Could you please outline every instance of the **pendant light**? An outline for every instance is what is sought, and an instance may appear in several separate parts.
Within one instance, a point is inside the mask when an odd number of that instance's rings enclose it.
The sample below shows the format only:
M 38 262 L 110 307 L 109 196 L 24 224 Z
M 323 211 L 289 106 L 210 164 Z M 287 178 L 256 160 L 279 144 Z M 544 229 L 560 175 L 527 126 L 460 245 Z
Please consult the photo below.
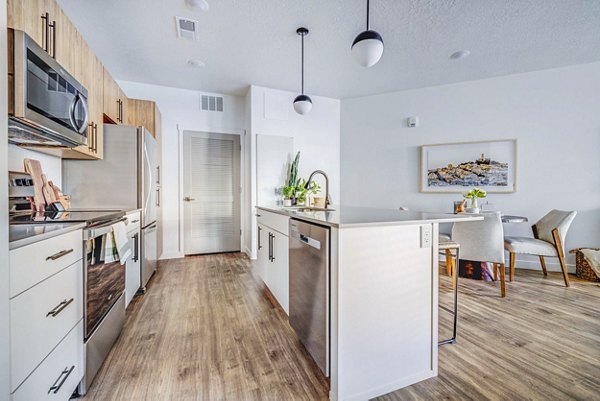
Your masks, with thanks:
M 367 30 L 362 32 L 355 38 L 351 48 L 352 53 L 356 61 L 361 65 L 368 68 L 376 64 L 382 56 L 384 48 L 384 44 L 381 35 L 377 32 L 369 29 L 369 15 L 370 1 L 367 0 L 367 16 L 366 21 Z
M 302 27 L 297 29 L 297 34 L 301 36 L 302 40 L 301 61 L 302 65 L 301 70 L 301 94 L 296 97 L 293 104 L 294 108 L 297 113 L 302 115 L 306 114 L 310 112 L 312 108 L 312 101 L 309 96 L 304 94 L 304 37 L 309 33 L 308 29 Z

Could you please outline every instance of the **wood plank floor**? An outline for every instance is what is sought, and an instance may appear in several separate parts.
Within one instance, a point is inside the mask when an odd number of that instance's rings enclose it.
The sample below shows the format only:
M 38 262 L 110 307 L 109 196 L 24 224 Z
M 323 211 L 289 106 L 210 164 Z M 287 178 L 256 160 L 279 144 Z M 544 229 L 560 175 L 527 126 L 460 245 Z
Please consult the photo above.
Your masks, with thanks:
M 163 263 L 151 282 L 147 294 L 134 300 L 128 311 L 125 329 L 101 370 L 84 401 L 132 400 L 327 400 L 327 392 L 319 374 L 296 339 L 282 312 L 271 305 L 251 273 L 249 260 L 240 253 L 191 257 Z M 541 273 L 517 270 L 516 282 L 507 284 L 507 299 L 500 299 L 498 284 L 460 280 L 459 343 L 441 347 L 439 376 L 382 397 L 377 400 L 539 400 L 600 399 L 600 288 L 596 283 L 582 282 L 572 277 L 572 288 L 563 288 L 561 275 L 552 273 L 545 279 Z M 440 304 L 451 307 L 452 295 L 448 277 L 441 274 Z M 440 338 L 446 338 L 451 330 L 451 315 L 441 307 L 440 312 Z

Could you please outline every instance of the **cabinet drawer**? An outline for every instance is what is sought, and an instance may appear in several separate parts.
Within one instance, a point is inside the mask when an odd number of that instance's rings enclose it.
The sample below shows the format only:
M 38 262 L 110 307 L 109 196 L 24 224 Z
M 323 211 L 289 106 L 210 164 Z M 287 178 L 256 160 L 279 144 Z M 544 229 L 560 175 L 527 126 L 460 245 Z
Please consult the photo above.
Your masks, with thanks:
M 287 236 L 289 229 L 289 217 L 287 216 L 267 211 L 261 209 L 257 209 L 256 213 L 258 223 L 271 228 Z
M 9 255 L 10 275 L 10 296 L 11 298 L 17 295 L 82 258 L 83 244 L 82 230 L 78 230 L 55 237 L 51 238 L 26 246 L 12 250 Z
M 126 215 L 127 221 L 127 222 L 128 229 L 131 224 L 135 225 L 139 225 L 141 222 L 141 212 L 139 211 L 134 211 L 136 212 L 132 212 Z
M 10 302 L 11 366 L 11 390 L 15 390 L 35 368 L 83 317 L 83 266 L 81 260 L 9 301 Z
M 68 334 L 52 352 L 35 370 L 27 379 L 12 395 L 12 401 L 29 401 L 33 400 L 40 401 L 68 401 L 82 378 L 84 370 L 83 361 L 83 321 L 81 320 Z

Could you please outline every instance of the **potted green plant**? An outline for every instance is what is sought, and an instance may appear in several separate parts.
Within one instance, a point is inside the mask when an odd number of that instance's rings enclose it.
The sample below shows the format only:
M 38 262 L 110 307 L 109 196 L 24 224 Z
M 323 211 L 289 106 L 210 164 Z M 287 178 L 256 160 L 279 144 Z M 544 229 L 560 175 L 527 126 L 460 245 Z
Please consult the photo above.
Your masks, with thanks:
M 295 199 L 296 190 L 296 186 L 291 186 L 287 185 L 282 188 L 283 204 L 283 206 L 288 207 L 292 206 L 292 199 Z
M 297 187 L 300 180 L 297 178 L 299 161 L 300 156 L 300 152 L 297 152 L 296 156 L 290 165 L 287 179 L 286 184 L 283 188 L 282 186 L 283 205 L 287 207 L 294 205 L 296 202 L 296 197 Z
M 470 200 L 470 207 L 468 207 L 464 210 L 468 213 L 479 213 L 480 210 L 478 206 L 478 198 L 485 198 L 487 195 L 486 191 L 479 188 L 474 188 L 463 195 L 465 198 Z
M 304 179 L 299 179 L 298 183 L 296 187 L 296 192 L 297 204 L 301 205 L 305 205 L 308 195 L 313 194 L 318 194 L 320 191 L 320 186 L 313 181 L 308 182 Z

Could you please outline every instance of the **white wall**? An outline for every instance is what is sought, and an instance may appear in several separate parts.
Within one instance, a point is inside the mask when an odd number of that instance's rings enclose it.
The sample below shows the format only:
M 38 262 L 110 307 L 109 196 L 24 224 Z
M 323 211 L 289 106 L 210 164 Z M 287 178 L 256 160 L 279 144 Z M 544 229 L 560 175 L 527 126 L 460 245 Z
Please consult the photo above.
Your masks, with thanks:
M 180 155 L 182 143 L 182 134 L 184 130 L 234 134 L 243 134 L 246 127 L 245 122 L 245 103 L 243 97 L 231 96 L 224 96 L 224 113 L 200 111 L 200 92 L 182 89 L 124 81 L 118 81 L 128 97 L 156 101 L 162 116 L 162 136 L 161 140 L 162 158 L 162 196 L 161 219 L 163 232 L 162 239 L 162 259 L 175 258 L 183 256 L 183 212 L 181 190 L 181 181 L 182 165 Z
M 489 201 L 506 213 L 528 216 L 530 223 L 505 225 L 506 234 L 531 235 L 531 224 L 553 208 L 579 211 L 566 243 L 567 248 L 600 245 L 600 66 L 600 62 L 563 68 L 359 98 L 343 99 L 341 109 L 341 144 L 342 204 L 349 205 L 392 207 L 406 205 L 413 209 L 451 211 L 452 201 L 460 199 L 460 195 L 419 193 L 419 145 L 428 144 L 509 138 L 518 138 L 518 192 L 511 194 L 489 194 Z M 521 257 L 516 266 L 539 269 L 537 260 Z M 407 128 L 405 119 L 410 116 L 420 116 L 419 128 Z M 559 267 L 553 262 L 552 269 Z
M 3 263 L 0 263 L 0 399 L 9 400 L 9 370 L 9 290 L 8 285 L 9 281 L 8 254 L 8 189 L 7 176 L 8 166 L 7 161 L 8 157 L 7 146 L 7 116 L 8 112 L 7 103 L 7 79 L 0 79 L 0 130 L 0 259 Z M 7 77 L 7 70 L 7 4 L 6 0 L 0 0 L 0 77 Z
M 252 85 L 246 98 L 246 106 L 250 114 L 250 144 L 251 161 L 250 179 L 252 183 L 251 204 L 253 208 L 256 204 L 256 162 L 256 135 L 265 135 L 286 136 L 294 138 L 294 152 L 301 151 L 299 170 L 300 177 L 307 178 L 312 171 L 319 169 L 324 170 L 328 175 L 330 183 L 330 192 L 334 204 L 340 204 L 340 101 L 336 99 L 315 96 L 311 96 L 313 107 L 310 113 L 302 116 L 296 113 L 293 108 L 293 100 L 298 93 L 255 86 Z M 256 250 L 256 218 L 252 212 L 246 221 L 246 232 L 251 232 L 250 236 L 246 235 L 246 248 L 254 258 Z M 322 177 L 318 176 L 314 179 L 322 183 Z
M 42 170 L 47 177 L 49 181 L 53 181 L 55 185 L 62 187 L 62 166 L 61 159 L 58 157 L 22 148 L 15 145 L 8 145 L 8 167 L 9 171 L 24 171 L 24 159 L 26 158 L 39 160 L 42 168 Z

